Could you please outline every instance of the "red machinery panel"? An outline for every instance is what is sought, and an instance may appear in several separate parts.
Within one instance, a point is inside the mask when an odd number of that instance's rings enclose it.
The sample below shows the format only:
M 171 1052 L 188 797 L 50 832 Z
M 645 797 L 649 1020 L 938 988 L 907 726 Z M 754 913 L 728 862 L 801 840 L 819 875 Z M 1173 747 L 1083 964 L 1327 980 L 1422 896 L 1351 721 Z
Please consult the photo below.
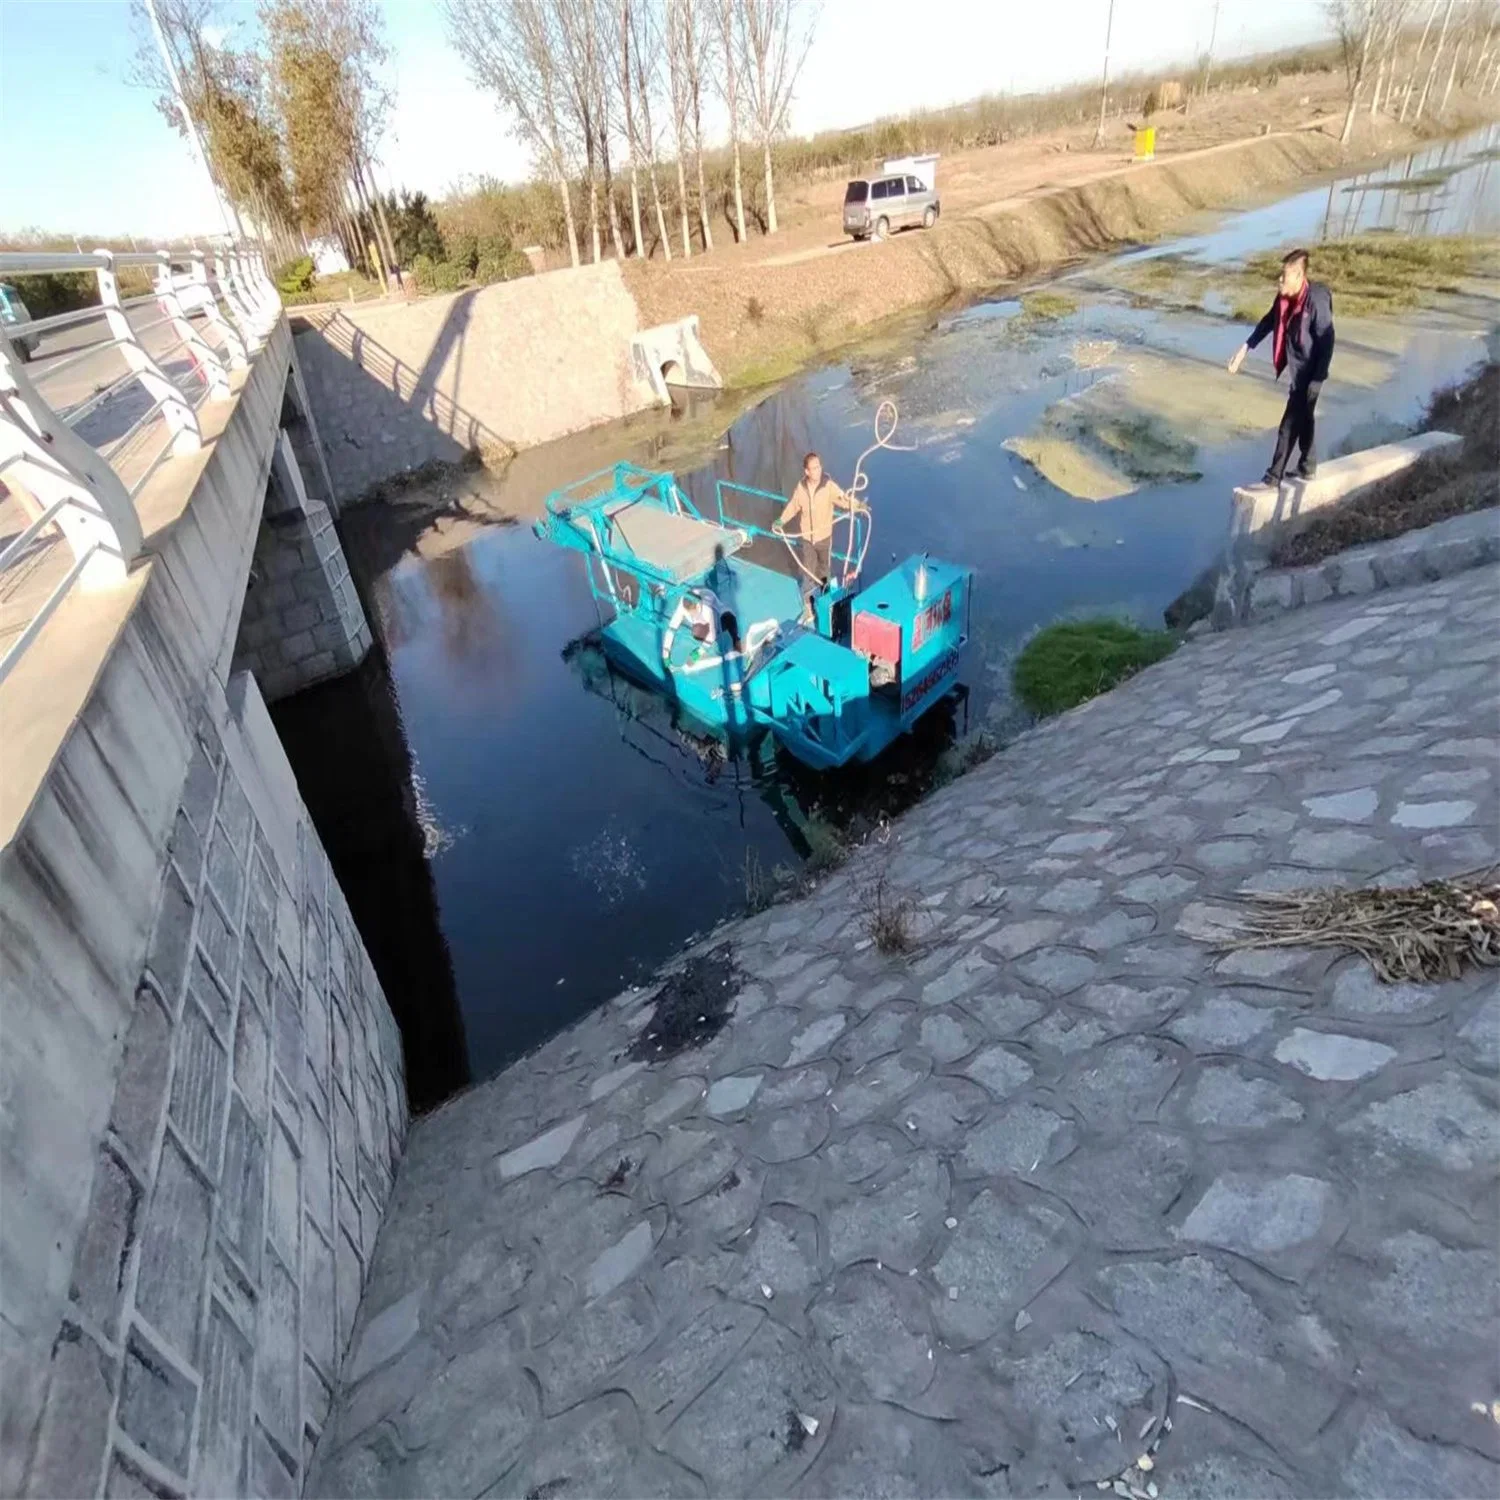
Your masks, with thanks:
M 861 611 L 854 614 L 852 624 L 852 644 L 854 650 L 869 657 L 895 665 L 901 661 L 902 629 L 898 621 L 870 611 Z

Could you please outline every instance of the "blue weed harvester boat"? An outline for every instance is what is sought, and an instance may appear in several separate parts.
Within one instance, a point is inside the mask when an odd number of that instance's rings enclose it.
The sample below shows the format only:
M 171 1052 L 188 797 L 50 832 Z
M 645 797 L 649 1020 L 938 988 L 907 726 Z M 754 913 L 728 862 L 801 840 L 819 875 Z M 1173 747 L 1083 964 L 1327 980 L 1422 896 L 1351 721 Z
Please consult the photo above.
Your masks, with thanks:
M 601 610 L 603 649 L 618 668 L 673 700 L 687 716 L 713 731 L 735 736 L 766 729 L 796 758 L 819 770 L 872 759 L 959 686 L 959 670 L 968 634 L 972 570 L 917 554 L 865 589 L 858 586 L 870 539 L 871 515 L 863 503 L 838 518 L 832 551 L 832 579 L 804 607 L 811 585 L 793 544 L 773 527 L 785 498 L 727 481 L 716 482 L 713 513 L 705 516 L 670 474 L 621 463 L 555 491 L 534 528 L 539 537 L 584 554 L 592 593 Z M 864 458 L 877 447 L 890 447 L 896 412 L 888 402 L 876 420 L 876 443 L 859 458 L 849 493 L 856 499 L 865 487 Z

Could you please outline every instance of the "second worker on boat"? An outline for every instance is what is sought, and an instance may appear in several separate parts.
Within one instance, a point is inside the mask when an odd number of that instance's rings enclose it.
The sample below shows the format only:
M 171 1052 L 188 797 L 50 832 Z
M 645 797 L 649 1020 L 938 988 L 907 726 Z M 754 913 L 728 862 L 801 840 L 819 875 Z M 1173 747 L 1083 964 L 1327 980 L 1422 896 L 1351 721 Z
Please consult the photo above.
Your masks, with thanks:
M 836 521 L 848 526 L 851 512 L 868 510 L 864 502 L 848 496 L 836 482 L 824 472 L 820 457 L 815 451 L 805 455 L 802 477 L 776 522 L 776 530 L 801 543 L 799 550 L 803 569 L 809 580 L 809 612 L 811 611 L 810 596 L 826 585 L 831 577 L 834 532 Z

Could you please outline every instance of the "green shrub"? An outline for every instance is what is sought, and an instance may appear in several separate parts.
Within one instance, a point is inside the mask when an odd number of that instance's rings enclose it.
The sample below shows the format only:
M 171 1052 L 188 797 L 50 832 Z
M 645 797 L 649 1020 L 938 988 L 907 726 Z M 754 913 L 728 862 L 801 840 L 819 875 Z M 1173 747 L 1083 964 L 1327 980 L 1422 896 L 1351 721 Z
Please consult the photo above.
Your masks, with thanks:
M 514 279 L 532 274 L 532 267 L 528 258 L 521 252 L 507 249 L 503 254 L 481 253 L 475 269 L 474 278 L 482 285 Z
M 432 268 L 432 287 L 439 292 L 447 292 L 459 290 L 470 278 L 471 274 L 467 266 L 444 260 Z
M 13 285 L 33 318 L 38 319 L 99 304 L 97 276 L 92 271 L 6 277 L 7 281 Z
M 396 253 L 402 265 L 410 267 L 417 258 L 423 256 L 436 263 L 448 258 L 443 237 L 426 195 L 420 192 L 410 193 L 403 191 L 399 200 L 394 193 L 387 195 L 386 209 Z
M 282 294 L 292 296 L 305 293 L 311 290 L 315 279 L 314 263 L 310 256 L 302 256 L 286 264 L 275 273 L 276 286 Z
M 1064 711 L 1108 690 L 1146 666 L 1168 656 L 1177 646 L 1176 638 L 1165 632 L 1143 630 L 1123 621 L 1107 619 L 1059 622 L 1042 630 L 1028 642 L 1015 661 L 1012 677 L 1016 694 L 1032 712 L 1044 716 Z
M 411 272 L 419 287 L 424 290 L 431 290 L 434 285 L 435 262 L 429 255 L 422 253 L 415 256 L 411 263 Z
M 445 259 L 450 264 L 462 269 L 465 275 L 473 274 L 479 258 L 479 239 L 473 233 L 459 231 L 445 237 L 446 251 Z

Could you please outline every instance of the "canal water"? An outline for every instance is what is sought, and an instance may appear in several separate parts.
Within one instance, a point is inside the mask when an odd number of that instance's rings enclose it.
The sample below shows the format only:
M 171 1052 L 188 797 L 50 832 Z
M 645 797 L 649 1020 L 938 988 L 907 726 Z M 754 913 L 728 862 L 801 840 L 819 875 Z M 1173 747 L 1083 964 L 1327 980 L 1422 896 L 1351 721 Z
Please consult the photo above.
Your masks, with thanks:
M 395 968 L 430 1054 L 421 1092 L 428 1103 L 463 1082 L 488 1076 L 763 891 L 776 873 L 826 855 L 832 831 L 854 836 L 941 776 L 954 737 L 1014 723 L 1008 664 L 1029 633 L 1059 617 L 1107 613 L 1159 625 L 1163 608 L 1217 557 L 1226 535 L 1232 487 L 1260 476 L 1283 398 L 1263 357 L 1234 381 L 1222 369 L 1245 329 L 1230 318 L 1143 292 L 1138 261 L 1172 255 L 1201 268 L 1287 243 L 1375 227 L 1493 232 L 1500 226 L 1494 131 L 1226 220 L 1207 233 L 1076 270 L 1037 295 L 983 303 L 905 331 L 786 384 L 744 412 L 678 473 L 694 496 L 710 498 L 718 477 L 785 493 L 814 448 L 834 476 L 846 481 L 882 399 L 898 403 L 902 452 L 878 452 L 867 463 L 875 528 L 868 577 L 920 549 L 976 568 L 968 710 L 937 717 L 881 764 L 856 774 L 816 778 L 765 746 L 736 757 L 679 729 L 661 702 L 608 670 L 591 638 L 599 623 L 579 557 L 536 541 L 526 524 L 468 527 L 438 544 L 370 545 L 383 518 L 357 511 L 344 524 L 387 650 L 358 679 L 305 693 L 277 714 L 309 799 L 371 948 L 401 948 L 396 932 L 413 932 L 424 969 Z M 1403 323 L 1339 320 L 1339 353 L 1318 414 L 1324 455 L 1391 435 L 1417 420 L 1433 389 L 1460 378 L 1483 357 L 1496 303 L 1478 287 Z M 558 445 L 497 481 L 489 500 L 523 518 L 537 512 L 539 463 L 564 481 L 663 440 L 635 426 Z M 379 733 L 331 735 L 348 698 Z M 378 764 L 354 775 L 344 769 L 362 753 Z

